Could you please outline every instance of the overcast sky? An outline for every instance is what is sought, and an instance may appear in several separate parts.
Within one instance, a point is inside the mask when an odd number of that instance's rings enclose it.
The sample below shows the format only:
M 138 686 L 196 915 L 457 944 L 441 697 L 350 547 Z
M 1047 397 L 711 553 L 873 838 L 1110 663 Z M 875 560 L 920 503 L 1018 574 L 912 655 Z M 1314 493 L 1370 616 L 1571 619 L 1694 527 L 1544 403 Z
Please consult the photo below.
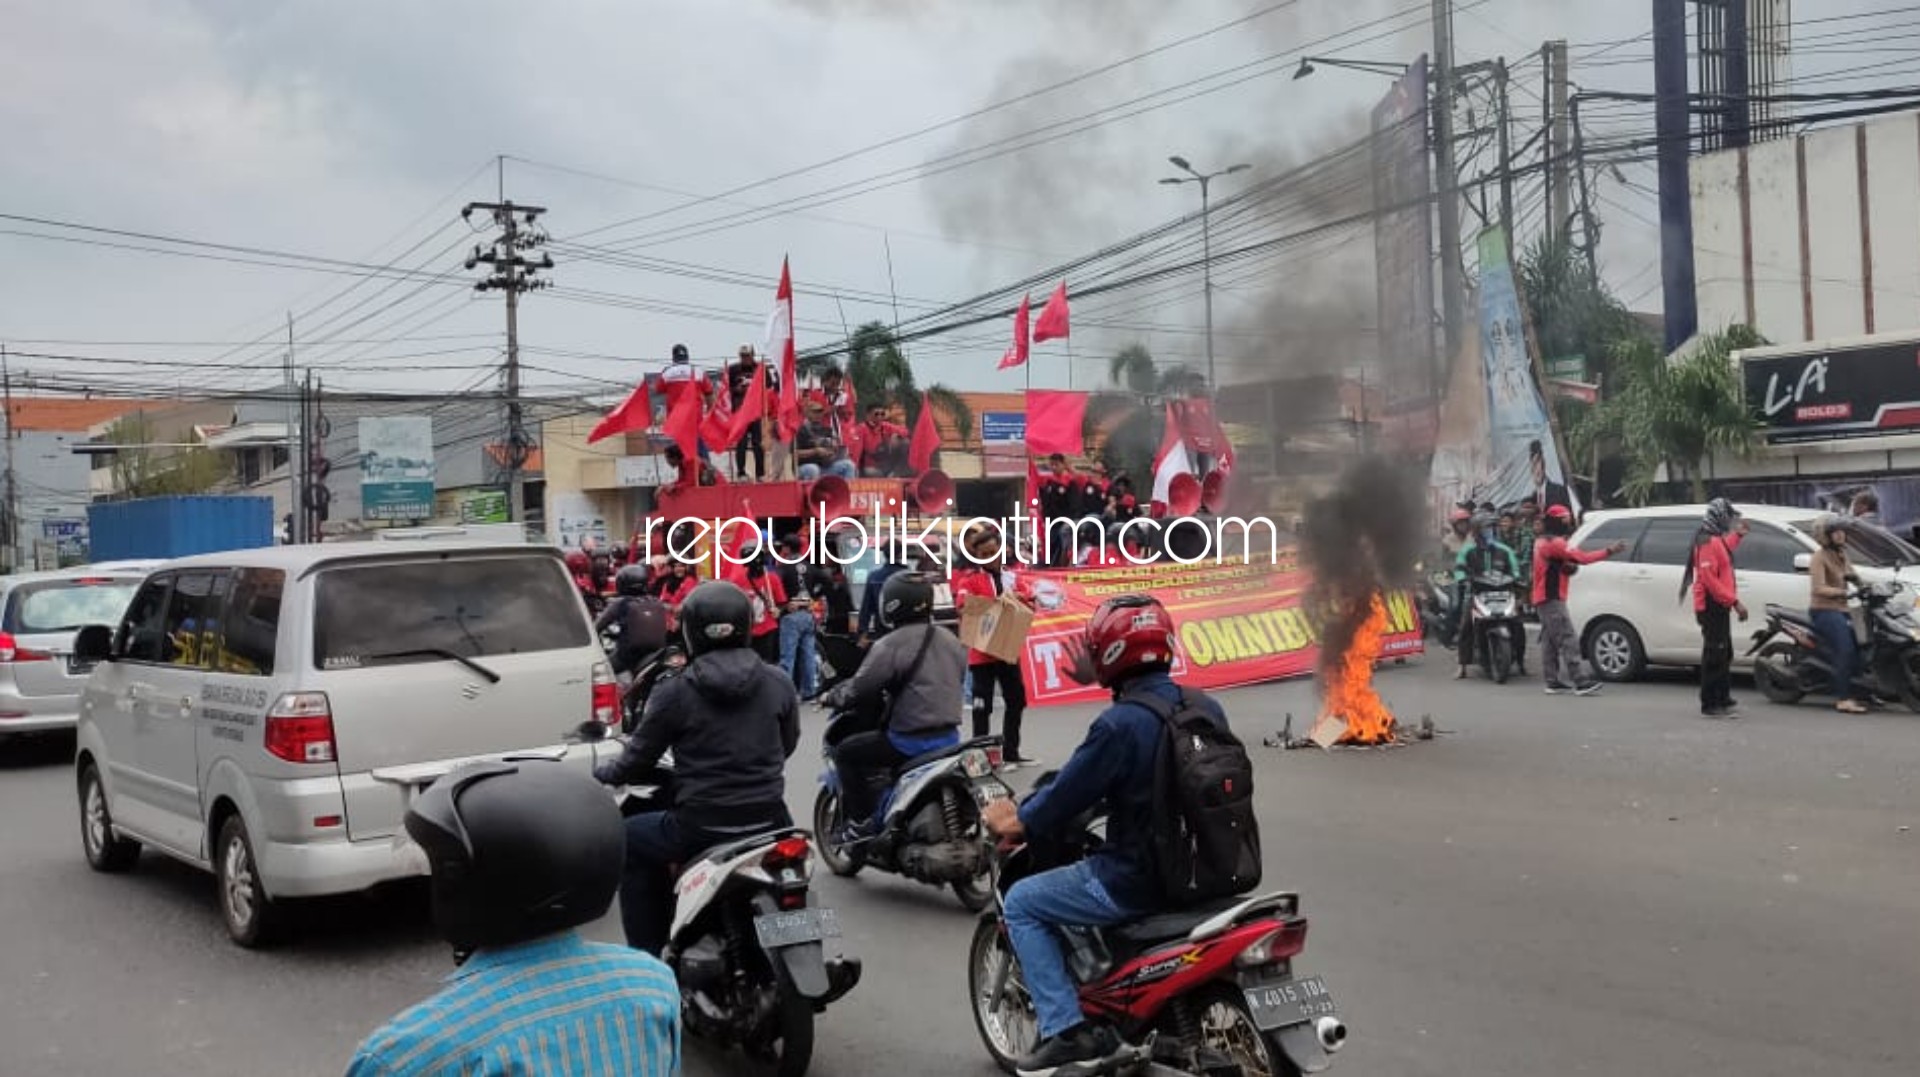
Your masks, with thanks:
M 508 197 L 549 207 L 544 223 L 556 239 L 631 248 L 650 268 L 616 267 L 557 256 L 556 286 L 624 299 L 620 308 L 536 293 L 521 308 L 532 385 L 626 381 L 678 341 L 714 359 L 759 336 L 782 255 L 791 255 L 797 285 L 842 295 L 800 297 L 801 345 L 832 340 L 843 323 L 892 318 L 891 291 L 905 315 L 1042 269 L 1192 209 L 1193 189 L 1158 186 L 1169 152 L 1212 168 L 1242 159 L 1272 169 L 1341 140 L 1387 88 L 1383 78 L 1332 69 L 1295 81 L 1290 68 L 1003 158 L 918 179 L 910 171 L 951 153 L 1265 57 L 1328 51 L 1359 58 L 1405 61 L 1431 45 L 1413 0 L 1302 0 L 1223 32 L 1038 98 L 716 201 L 697 201 L 949 121 L 982 106 L 1274 6 L 1272 0 L 858 0 L 339 2 L 312 0 L 0 0 L 0 131 L 0 212 L 348 260 L 449 271 L 473 239 L 456 214 L 463 202 L 497 195 L 501 154 Z M 0 230 L 0 338 L 14 351 L 202 363 L 199 369 L 16 357 L 14 371 L 219 388 L 267 380 L 211 363 L 279 362 L 271 348 L 238 348 L 299 314 L 300 359 L 339 386 L 460 388 L 485 384 L 501 338 L 501 301 L 442 285 L 356 283 L 355 277 L 203 261 L 48 241 L 10 233 L 81 234 L 5 220 Z M 1649 0 L 1459 0 L 1458 59 L 1527 58 L 1550 36 L 1574 44 L 1574 79 L 1585 88 L 1650 90 Z M 1640 309 L 1658 308 L 1650 165 L 1600 178 L 1606 275 Z M 1136 336 L 1170 362 L 1200 360 L 1198 281 L 1126 330 L 1075 333 L 1075 384 L 1104 377 L 1104 355 Z M 993 371 L 1005 329 L 995 326 L 913 352 L 923 378 L 969 389 L 1019 388 L 1022 375 Z M 1914 49 L 1889 43 L 1873 55 L 1830 47 L 1795 63 L 1801 77 L 1879 64 L 1843 89 L 1914 83 Z M 890 174 L 910 182 L 764 221 L 743 211 Z M 1270 282 L 1252 278 L 1218 291 L 1222 324 L 1253 317 Z M 1515 107 L 1523 138 L 1539 124 L 1540 66 L 1517 69 Z M 1891 9 L 1891 0 L 1800 0 L 1801 20 Z M 1066 348 L 1038 349 L 1034 384 L 1066 384 Z M 1221 343 L 1229 376 L 1253 376 L 1245 335 Z M 1598 131 L 1651 131 L 1650 112 L 1598 115 Z

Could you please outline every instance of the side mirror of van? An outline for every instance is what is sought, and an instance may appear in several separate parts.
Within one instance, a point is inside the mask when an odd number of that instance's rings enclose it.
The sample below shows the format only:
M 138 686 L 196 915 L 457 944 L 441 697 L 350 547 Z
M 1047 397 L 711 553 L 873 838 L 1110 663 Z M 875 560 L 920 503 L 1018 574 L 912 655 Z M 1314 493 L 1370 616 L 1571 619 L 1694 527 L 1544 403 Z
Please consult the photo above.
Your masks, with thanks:
M 80 629 L 75 638 L 73 657 L 78 664 L 87 665 L 110 661 L 112 657 L 113 629 L 104 625 L 90 625 Z
M 1806 573 L 1810 572 L 1812 560 L 1812 555 L 1805 553 L 1800 553 L 1795 555 L 1793 562 L 1794 571 L 1801 573 Z

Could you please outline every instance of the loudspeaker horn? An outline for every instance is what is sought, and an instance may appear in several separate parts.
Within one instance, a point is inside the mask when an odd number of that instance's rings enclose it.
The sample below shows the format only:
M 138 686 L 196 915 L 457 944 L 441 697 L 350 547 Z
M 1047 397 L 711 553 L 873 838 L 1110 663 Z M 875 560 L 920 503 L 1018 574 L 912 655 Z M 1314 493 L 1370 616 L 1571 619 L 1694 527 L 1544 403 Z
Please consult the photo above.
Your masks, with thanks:
M 1208 473 L 1202 482 L 1200 503 L 1203 508 L 1216 515 L 1224 511 L 1227 498 L 1227 474 L 1218 470 Z
M 942 515 L 948 508 L 948 501 L 954 497 L 955 483 L 945 472 L 938 469 L 929 469 L 908 485 L 908 492 L 920 512 L 925 515 Z
M 837 475 L 825 475 L 811 483 L 806 490 L 805 499 L 809 508 L 822 513 L 830 518 L 844 514 L 852 505 L 852 491 L 847 480 Z
M 1183 473 L 1173 477 L 1169 484 L 1167 502 L 1170 515 L 1175 517 L 1190 516 L 1201 506 L 1203 496 L 1201 482 L 1189 473 Z

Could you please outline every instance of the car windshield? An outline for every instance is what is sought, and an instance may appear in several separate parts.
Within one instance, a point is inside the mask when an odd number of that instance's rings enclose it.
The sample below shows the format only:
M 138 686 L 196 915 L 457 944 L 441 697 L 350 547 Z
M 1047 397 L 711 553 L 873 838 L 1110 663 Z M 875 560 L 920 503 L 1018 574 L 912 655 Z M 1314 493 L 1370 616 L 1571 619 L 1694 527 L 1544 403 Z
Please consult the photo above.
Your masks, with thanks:
M 1891 532 L 1877 525 L 1856 520 L 1852 524 L 1848 542 L 1849 557 L 1857 564 L 1870 567 L 1893 568 L 1920 565 L 1920 549 Z M 1794 523 L 1795 528 L 1811 536 L 1816 521 L 1810 519 Z
M 28 584 L 14 591 L 6 609 L 5 630 L 17 634 L 30 634 L 70 632 L 91 624 L 113 625 L 119 622 L 140 583 L 138 579 L 81 577 Z
M 557 560 L 547 556 L 444 556 L 324 569 L 316 581 L 315 664 L 321 669 L 347 669 L 373 665 L 435 662 L 448 652 L 468 658 L 584 647 L 591 643 L 591 631 L 580 599 Z

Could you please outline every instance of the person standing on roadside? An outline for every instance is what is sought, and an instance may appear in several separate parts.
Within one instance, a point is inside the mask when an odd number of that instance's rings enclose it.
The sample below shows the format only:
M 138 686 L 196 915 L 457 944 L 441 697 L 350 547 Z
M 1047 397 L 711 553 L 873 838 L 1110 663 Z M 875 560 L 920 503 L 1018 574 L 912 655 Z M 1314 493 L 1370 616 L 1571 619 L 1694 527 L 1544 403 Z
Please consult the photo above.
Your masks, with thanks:
M 1627 544 L 1621 540 L 1599 551 L 1580 551 L 1567 541 L 1573 529 L 1572 513 L 1563 505 L 1550 505 L 1543 519 L 1546 536 L 1537 540 L 1531 556 L 1532 600 L 1542 625 L 1542 665 L 1546 694 L 1555 695 L 1570 692 L 1588 696 L 1600 690 L 1599 681 L 1583 677 L 1577 637 L 1566 607 L 1567 587 L 1578 566 L 1604 560 L 1625 551 Z
M 1684 601 L 1690 591 L 1703 638 L 1700 697 L 1703 717 L 1728 718 L 1737 717 L 1737 705 L 1731 695 L 1731 666 L 1733 657 L 1732 616 L 1745 623 L 1749 614 L 1738 596 L 1733 555 L 1749 529 L 1746 522 L 1726 498 L 1715 498 L 1709 503 L 1694 545 L 1692 558 L 1684 574 L 1679 598 Z
M 775 559 L 776 574 L 788 600 L 781 613 L 779 627 L 779 663 L 793 681 L 802 701 L 810 701 L 817 691 L 817 622 L 814 611 L 814 600 L 808 587 L 801 556 L 802 543 L 798 534 L 781 537 L 775 545 L 782 555 Z
M 1848 609 L 1849 585 L 1854 576 L 1847 551 L 1851 521 L 1845 516 L 1830 514 L 1815 522 L 1812 534 L 1820 548 L 1813 558 L 1810 568 L 1810 615 L 1814 629 L 1832 659 L 1831 688 L 1836 699 L 1835 710 L 1850 714 L 1865 714 L 1868 709 L 1860 699 L 1854 683 L 1859 671 L 1860 658 L 1852 620 Z
M 984 651 L 968 650 L 973 737 L 989 736 L 994 687 L 1000 687 L 1003 709 L 1004 770 L 1034 765 L 1038 761 L 1021 753 L 1021 723 L 1027 701 L 1021 666 L 1019 662 L 1008 662 Z M 962 538 L 970 558 L 956 571 L 951 586 L 955 606 L 963 611 L 969 595 L 994 600 L 1008 591 L 1007 568 L 1004 544 L 999 532 L 978 523 Z M 1031 605 L 1031 600 L 1015 587 L 1015 597 Z

